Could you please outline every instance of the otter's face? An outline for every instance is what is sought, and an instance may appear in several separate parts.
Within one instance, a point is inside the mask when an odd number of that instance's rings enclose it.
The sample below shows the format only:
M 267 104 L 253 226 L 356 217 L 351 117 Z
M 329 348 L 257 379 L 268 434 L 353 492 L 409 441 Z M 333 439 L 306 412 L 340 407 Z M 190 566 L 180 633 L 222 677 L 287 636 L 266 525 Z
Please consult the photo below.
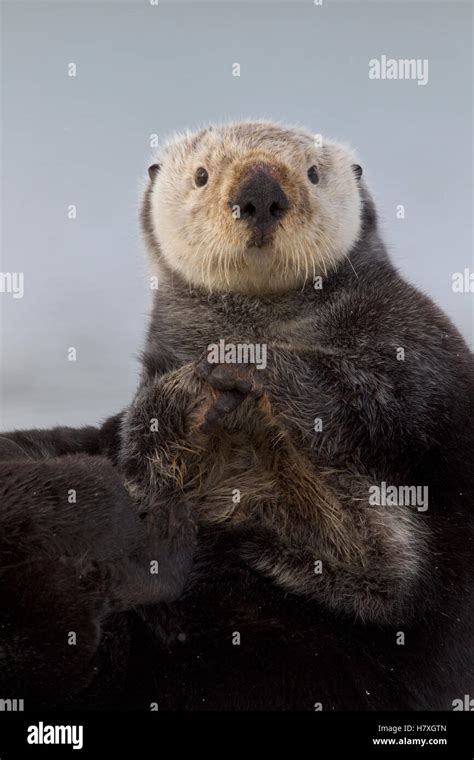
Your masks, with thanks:
M 270 123 L 246 122 L 211 128 L 177 137 L 166 145 L 150 169 L 150 185 L 146 194 L 142 218 L 149 247 L 153 256 L 164 259 L 170 269 L 178 272 L 191 284 L 222 291 L 229 290 L 251 293 L 276 292 L 299 286 L 316 275 L 327 273 L 354 246 L 360 231 L 361 199 L 359 189 L 360 169 L 349 152 L 338 144 L 325 141 L 319 148 L 312 135 L 300 129 L 286 128 Z

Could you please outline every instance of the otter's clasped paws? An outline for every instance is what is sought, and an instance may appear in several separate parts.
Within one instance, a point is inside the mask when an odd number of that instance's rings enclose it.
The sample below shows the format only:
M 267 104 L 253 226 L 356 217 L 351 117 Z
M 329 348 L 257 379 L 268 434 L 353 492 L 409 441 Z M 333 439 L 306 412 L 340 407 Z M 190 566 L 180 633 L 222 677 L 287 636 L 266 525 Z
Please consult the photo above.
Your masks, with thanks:
M 249 397 L 258 400 L 263 396 L 264 390 L 258 379 L 255 365 L 243 364 L 221 364 L 209 363 L 207 355 L 196 364 L 196 374 L 210 385 L 212 390 L 211 399 L 205 410 L 203 418 L 199 425 L 199 430 L 205 433 L 210 432 L 216 423 L 223 417 L 239 408 L 245 399 Z

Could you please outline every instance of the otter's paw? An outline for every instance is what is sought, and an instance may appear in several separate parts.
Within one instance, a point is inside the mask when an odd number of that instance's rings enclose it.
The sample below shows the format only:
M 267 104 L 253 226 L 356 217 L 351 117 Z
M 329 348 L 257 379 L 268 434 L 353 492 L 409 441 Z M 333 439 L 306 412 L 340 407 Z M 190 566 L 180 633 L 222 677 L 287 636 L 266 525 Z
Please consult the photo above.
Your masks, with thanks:
M 251 397 L 257 400 L 263 396 L 263 388 L 257 380 L 255 366 L 246 364 L 213 364 L 208 362 L 207 355 L 196 366 L 196 372 L 199 377 L 207 382 L 211 388 L 211 392 L 199 426 L 200 432 L 210 432 L 218 420 L 237 409 L 247 397 Z

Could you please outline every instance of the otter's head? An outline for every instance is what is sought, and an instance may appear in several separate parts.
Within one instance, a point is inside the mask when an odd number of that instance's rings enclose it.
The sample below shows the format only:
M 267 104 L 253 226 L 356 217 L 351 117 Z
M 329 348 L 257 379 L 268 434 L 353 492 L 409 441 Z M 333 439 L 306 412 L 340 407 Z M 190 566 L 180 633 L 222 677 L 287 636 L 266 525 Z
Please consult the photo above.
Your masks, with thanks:
M 142 217 L 147 243 L 153 259 L 164 261 L 167 268 L 179 273 L 190 284 L 212 290 L 251 293 L 279 292 L 299 286 L 316 275 L 328 273 L 346 255 L 357 240 L 361 226 L 360 168 L 349 151 L 335 142 L 322 140 L 322 146 L 312 134 L 303 130 L 264 122 L 243 122 L 204 129 L 175 137 L 163 146 L 149 170 L 150 182 L 145 195 Z

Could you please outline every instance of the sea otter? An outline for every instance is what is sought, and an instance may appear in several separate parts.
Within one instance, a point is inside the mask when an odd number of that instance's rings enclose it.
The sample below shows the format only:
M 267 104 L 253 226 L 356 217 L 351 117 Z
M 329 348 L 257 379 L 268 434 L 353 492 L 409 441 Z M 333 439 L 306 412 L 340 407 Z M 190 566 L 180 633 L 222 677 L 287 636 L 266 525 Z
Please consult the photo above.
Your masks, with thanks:
M 79 704 L 168 709 L 451 709 L 454 700 L 474 689 L 472 642 L 474 621 L 472 450 L 473 375 L 471 354 L 454 326 L 429 299 L 403 280 L 389 259 L 379 232 L 375 207 L 354 154 L 336 141 L 317 140 L 306 130 L 266 122 L 246 122 L 206 128 L 176 136 L 162 147 L 150 168 L 140 219 L 157 282 L 139 386 L 131 405 L 97 432 L 89 454 L 106 456 L 123 483 L 145 538 L 133 544 L 134 573 L 148 588 L 144 599 L 127 592 L 127 604 L 111 606 L 98 655 L 98 675 L 74 697 Z M 120 680 L 112 684 L 110 648 L 119 625 Z M 407 503 L 404 494 L 426 492 L 424 504 Z M 402 497 L 384 502 L 387 485 Z M 150 565 L 150 578 L 143 582 L 143 569 Z

